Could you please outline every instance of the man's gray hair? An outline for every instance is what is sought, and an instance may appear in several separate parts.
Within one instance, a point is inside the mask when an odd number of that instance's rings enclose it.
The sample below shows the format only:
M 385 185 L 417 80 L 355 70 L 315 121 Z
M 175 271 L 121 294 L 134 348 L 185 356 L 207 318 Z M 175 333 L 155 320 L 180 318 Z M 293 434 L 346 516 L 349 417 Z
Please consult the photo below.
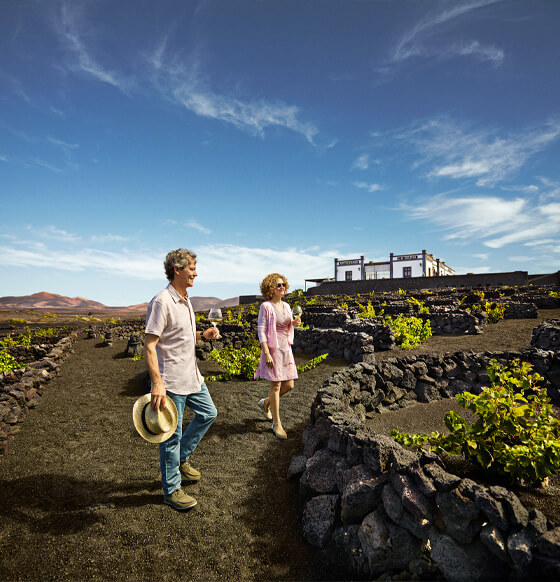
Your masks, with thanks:
M 171 282 L 175 276 L 174 268 L 176 267 L 182 270 L 191 262 L 196 262 L 197 255 L 193 252 L 189 250 L 180 248 L 180 249 L 175 250 L 168 253 L 164 262 L 164 267 L 167 279 Z

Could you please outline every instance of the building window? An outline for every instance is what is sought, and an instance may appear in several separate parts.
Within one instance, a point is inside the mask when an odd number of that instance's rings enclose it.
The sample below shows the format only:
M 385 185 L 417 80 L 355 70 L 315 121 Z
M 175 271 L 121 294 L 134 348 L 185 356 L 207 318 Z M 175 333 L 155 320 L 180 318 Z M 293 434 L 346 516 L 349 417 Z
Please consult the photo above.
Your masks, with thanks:
M 403 267 L 403 278 L 410 278 L 412 275 L 412 267 Z
M 347 281 L 351 281 L 352 279 L 352 271 L 346 271 L 345 274 L 345 280 Z

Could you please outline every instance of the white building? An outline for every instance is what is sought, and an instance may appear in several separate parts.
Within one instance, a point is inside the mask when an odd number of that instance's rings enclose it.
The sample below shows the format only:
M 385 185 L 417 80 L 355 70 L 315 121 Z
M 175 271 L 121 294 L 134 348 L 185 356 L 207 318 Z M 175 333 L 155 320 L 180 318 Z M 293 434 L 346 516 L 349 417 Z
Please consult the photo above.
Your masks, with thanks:
M 399 278 L 445 276 L 454 275 L 455 271 L 438 258 L 437 258 L 423 250 L 419 253 L 399 255 L 390 252 L 390 260 L 386 262 L 364 262 L 364 255 L 357 259 L 341 260 L 334 258 L 335 281 L 340 281 L 382 279 L 387 278 Z

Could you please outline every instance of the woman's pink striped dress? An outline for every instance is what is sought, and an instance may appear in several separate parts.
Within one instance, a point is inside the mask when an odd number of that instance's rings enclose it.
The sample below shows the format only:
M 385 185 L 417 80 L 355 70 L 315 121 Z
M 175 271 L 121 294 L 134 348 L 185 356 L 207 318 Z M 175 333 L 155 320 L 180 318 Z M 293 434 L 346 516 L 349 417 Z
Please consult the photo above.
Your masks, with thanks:
M 284 313 L 275 305 L 270 303 L 274 310 L 276 325 L 276 334 L 278 343 L 277 347 L 268 347 L 274 362 L 274 368 L 268 368 L 266 364 L 266 359 L 263 351 L 261 349 L 260 362 L 255 374 L 255 378 L 260 378 L 276 382 L 284 381 L 298 378 L 297 371 L 292 351 L 288 341 L 288 332 L 292 323 L 291 314 L 285 303 Z

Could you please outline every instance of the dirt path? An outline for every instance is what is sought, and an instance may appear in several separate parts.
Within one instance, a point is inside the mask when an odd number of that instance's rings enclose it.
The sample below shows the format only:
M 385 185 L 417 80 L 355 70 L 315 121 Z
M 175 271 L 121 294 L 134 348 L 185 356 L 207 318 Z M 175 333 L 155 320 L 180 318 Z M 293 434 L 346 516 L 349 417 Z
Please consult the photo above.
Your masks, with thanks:
M 325 571 L 315 560 L 314 551 L 304 542 L 297 520 L 297 485 L 285 479 L 289 459 L 301 448 L 301 437 L 316 390 L 343 362 L 322 366 L 301 376 L 294 391 L 283 399 L 284 423 L 290 438 L 286 443 L 275 439 L 255 403 L 267 393 L 267 382 L 214 383 L 209 386 L 220 415 L 193 456 L 193 463 L 204 473 L 201 482 L 186 489 L 199 500 L 199 506 L 187 514 L 180 513 L 162 504 L 156 446 L 144 442 L 132 428 L 131 411 L 135 399 L 144 392 L 143 375 L 145 364 L 120 357 L 126 346 L 122 341 L 109 348 L 96 347 L 95 340 L 81 340 L 77 342 L 75 352 L 65 363 L 59 376 L 49 384 L 39 407 L 31 412 L 16 436 L 10 440 L 9 455 L 0 458 L 0 580 L 274 580 L 332 579 L 337 574 Z M 202 363 L 203 372 L 214 364 Z

